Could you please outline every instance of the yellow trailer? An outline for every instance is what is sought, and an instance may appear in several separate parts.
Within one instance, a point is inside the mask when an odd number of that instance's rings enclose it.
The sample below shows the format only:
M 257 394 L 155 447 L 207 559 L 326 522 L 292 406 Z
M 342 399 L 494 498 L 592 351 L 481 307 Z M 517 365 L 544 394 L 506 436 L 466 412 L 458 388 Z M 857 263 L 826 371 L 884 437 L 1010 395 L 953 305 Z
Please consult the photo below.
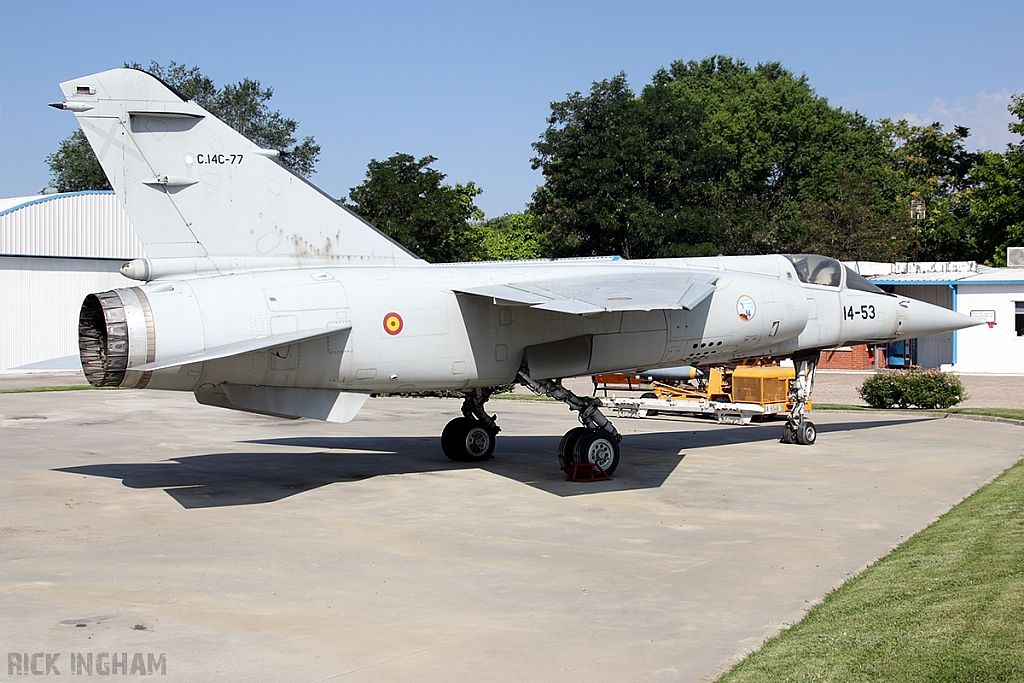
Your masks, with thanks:
M 646 408 L 641 416 L 668 412 L 699 413 L 711 415 L 711 404 L 721 405 L 727 404 L 732 408 L 739 408 L 755 417 L 768 417 L 775 414 L 786 414 L 793 408 L 789 401 L 790 382 L 796 377 L 794 368 L 763 361 L 752 361 L 733 367 L 713 367 L 693 370 L 692 380 L 652 381 L 651 376 L 618 374 L 594 376 L 595 391 L 604 389 L 606 396 L 609 389 L 646 390 L 638 399 L 617 399 L 608 402 L 610 406 L 625 401 L 637 409 Z M 700 410 L 690 410 L 697 405 L 706 406 Z M 806 409 L 811 410 L 811 402 L 807 401 Z

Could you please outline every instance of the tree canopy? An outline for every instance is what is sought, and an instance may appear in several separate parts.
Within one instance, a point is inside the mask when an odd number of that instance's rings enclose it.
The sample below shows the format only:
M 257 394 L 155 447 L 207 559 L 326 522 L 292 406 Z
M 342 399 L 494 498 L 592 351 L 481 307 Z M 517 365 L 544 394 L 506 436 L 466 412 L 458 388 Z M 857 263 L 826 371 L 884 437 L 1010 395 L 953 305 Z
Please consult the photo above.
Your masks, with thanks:
M 940 123 L 923 126 L 911 126 L 905 119 L 895 122 L 883 118 L 877 124 L 887 152 L 887 186 L 904 212 L 895 217 L 907 230 L 906 250 L 908 258 L 919 260 L 923 254 L 929 260 L 954 260 L 976 255 L 978 247 L 975 233 L 966 219 L 969 212 L 964 193 L 972 186 L 972 171 L 980 159 L 980 154 L 968 152 L 965 145 L 970 130 L 956 125 L 950 133 L 944 133 Z M 923 202 L 924 217 L 910 218 L 911 201 Z
M 980 260 L 987 260 L 994 265 L 1006 265 L 1006 248 L 1010 246 L 1024 246 L 1024 141 L 1009 145 L 1004 153 L 982 152 L 973 171 L 972 186 L 965 193 L 969 212 L 967 221 L 974 232 Z M 1024 95 L 1016 95 L 1008 109 L 1017 120 L 1008 125 L 1011 132 L 1024 136 Z
M 431 155 L 417 159 L 412 155 L 397 153 L 383 161 L 371 159 L 364 182 L 350 190 L 349 206 L 363 218 L 419 256 L 430 262 L 450 262 L 464 260 L 477 260 L 483 256 L 479 232 L 471 222 L 480 220 L 485 216 L 472 200 L 483 191 L 472 183 L 451 185 L 442 184 L 446 175 L 430 167 L 437 159 Z
M 321 148 L 311 136 L 299 142 L 295 135 L 298 123 L 276 111 L 271 111 L 267 103 L 273 97 L 273 88 L 262 86 L 259 81 L 246 78 L 238 83 L 218 88 L 212 79 L 202 74 L 198 67 L 189 67 L 172 61 L 165 67 L 154 61 L 146 68 L 137 63 L 125 63 L 126 67 L 142 69 L 162 80 L 188 99 L 192 100 L 261 147 L 281 151 L 280 161 L 301 176 L 307 177 L 313 173 Z M 85 136 L 79 129 L 61 141 L 57 151 L 46 157 L 51 173 L 51 186 L 62 192 L 111 189 L 109 183 Z
M 534 227 L 536 221 L 534 215 L 527 213 L 507 214 L 483 222 L 476 226 L 479 236 L 479 243 L 483 250 L 483 257 L 487 260 L 515 260 L 543 258 L 552 251 L 551 246 Z
M 622 74 L 594 84 L 589 95 L 571 93 L 565 101 L 553 103 L 548 127 L 534 147 L 537 153 L 532 164 L 543 171 L 546 182 L 534 195 L 530 208 L 542 228 L 560 234 L 562 249 L 579 254 L 619 253 L 628 258 L 726 253 L 758 253 L 789 250 L 804 242 L 834 243 L 849 258 L 889 258 L 899 246 L 898 229 L 878 237 L 895 208 L 892 197 L 882 194 L 886 156 L 880 132 L 860 114 L 831 107 L 806 81 L 774 62 L 749 68 L 744 62 L 717 55 L 699 62 L 677 62 L 659 71 L 637 97 Z M 854 197 L 862 200 L 856 211 L 847 210 L 844 204 Z M 817 237 L 807 235 L 808 224 L 816 225 Z

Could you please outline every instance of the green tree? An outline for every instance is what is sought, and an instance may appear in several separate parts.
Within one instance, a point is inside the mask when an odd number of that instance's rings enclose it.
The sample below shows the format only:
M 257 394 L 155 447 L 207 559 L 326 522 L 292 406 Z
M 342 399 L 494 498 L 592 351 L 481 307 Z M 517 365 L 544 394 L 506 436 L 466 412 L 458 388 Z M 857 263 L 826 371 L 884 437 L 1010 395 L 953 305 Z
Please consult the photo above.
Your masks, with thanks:
M 280 161 L 299 175 L 307 177 L 313 173 L 321 149 L 311 136 L 299 142 L 294 134 L 298 126 L 297 122 L 269 109 L 267 103 L 273 96 L 272 88 L 262 86 L 259 81 L 246 78 L 238 83 L 218 88 L 212 79 L 202 74 L 198 67 L 188 67 L 171 61 L 166 67 L 154 61 L 146 69 L 137 63 L 125 64 L 126 67 L 144 70 L 160 79 L 184 97 L 195 102 L 261 147 L 281 151 Z M 111 188 L 83 132 L 77 130 L 61 142 L 58 151 L 46 157 L 51 173 L 51 185 L 61 192 Z
M 91 190 L 110 190 L 110 185 L 93 151 L 81 129 L 77 129 L 60 143 L 57 151 L 47 156 L 47 160 L 51 173 L 50 185 L 60 192 L 73 192 Z
M 909 221 L 905 216 L 902 225 L 893 214 L 892 202 L 869 181 L 854 175 L 842 174 L 837 179 L 831 198 L 801 203 L 787 227 L 788 237 L 782 250 L 792 253 L 818 253 L 853 260 L 896 261 L 904 258 L 911 242 L 910 233 L 902 228 Z
M 477 226 L 480 233 L 480 241 L 486 260 L 505 260 L 538 259 L 549 255 L 550 247 L 541 235 L 534 229 L 535 217 L 528 213 L 518 213 L 516 214 L 507 214 L 485 221 Z
M 861 238 L 836 247 L 848 250 L 831 255 L 865 259 L 882 255 L 877 245 L 890 245 L 897 229 L 884 220 L 896 209 L 884 188 L 886 153 L 878 131 L 862 115 L 834 108 L 815 94 L 804 76 L 797 77 L 776 62 L 754 67 L 719 55 L 699 62 L 678 62 L 658 71 L 639 97 L 630 90 L 624 74 L 594 84 L 588 97 L 574 92 L 563 102 L 553 103 L 547 129 L 536 144 L 533 165 L 544 173 L 545 183 L 534 195 L 530 210 L 537 215 L 541 229 L 555 233 L 562 251 L 581 255 L 616 252 L 630 258 L 718 253 L 758 253 L 789 250 L 805 240 L 808 220 L 829 220 L 837 200 L 862 201 L 858 211 L 848 212 L 829 230 L 858 230 Z
M 967 151 L 965 144 L 970 130 L 956 125 L 950 133 L 944 133 L 941 124 L 937 122 L 927 126 L 912 126 L 905 119 L 895 122 L 883 118 L 877 125 L 889 155 L 888 166 L 890 173 L 887 183 L 900 210 L 894 217 L 907 230 L 906 255 L 915 260 L 955 260 L 976 258 L 978 249 L 974 232 L 969 221 L 969 207 L 965 199 L 965 193 L 973 183 L 972 173 L 981 155 Z M 910 220 L 911 201 L 924 201 L 925 217 Z
M 533 167 L 542 169 L 546 182 L 534 195 L 530 211 L 537 216 L 543 229 L 551 231 L 562 255 L 620 253 L 628 258 L 657 251 L 658 244 L 648 244 L 660 235 L 655 225 L 658 217 L 646 191 L 655 175 L 654 163 L 648 156 L 649 142 L 641 105 L 628 85 L 625 75 L 621 73 L 612 79 L 594 83 L 589 96 L 572 93 L 566 101 L 552 103 L 548 129 L 534 147 L 539 155 L 532 160 Z
M 469 222 L 482 220 L 484 215 L 472 200 L 483 191 L 470 182 L 453 186 L 442 184 L 446 174 L 429 167 L 437 160 L 429 155 L 419 159 L 407 154 L 397 153 L 383 161 L 371 160 L 363 183 L 349 190 L 350 208 L 413 252 L 430 262 L 448 262 L 478 260 L 484 256 L 479 228 Z
M 982 153 L 973 171 L 974 187 L 967 192 L 966 200 L 970 208 L 970 222 L 974 229 L 978 246 L 979 260 L 984 260 L 993 265 L 1006 266 L 1006 248 L 1010 246 L 1024 246 L 1024 141 L 1009 145 L 1003 154 L 988 152 Z M 1011 132 L 1024 136 L 1024 94 L 1013 97 L 1009 110 L 1018 120 L 1008 125 Z

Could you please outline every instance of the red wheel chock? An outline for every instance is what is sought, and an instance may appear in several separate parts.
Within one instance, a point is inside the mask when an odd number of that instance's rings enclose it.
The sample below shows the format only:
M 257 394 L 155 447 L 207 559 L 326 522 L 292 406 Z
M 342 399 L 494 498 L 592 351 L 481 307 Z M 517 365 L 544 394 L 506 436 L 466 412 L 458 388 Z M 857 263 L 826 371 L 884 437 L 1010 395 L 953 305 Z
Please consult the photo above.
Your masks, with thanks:
M 586 482 L 607 481 L 612 479 L 599 465 L 592 463 L 573 463 L 568 466 L 566 480 L 572 482 Z

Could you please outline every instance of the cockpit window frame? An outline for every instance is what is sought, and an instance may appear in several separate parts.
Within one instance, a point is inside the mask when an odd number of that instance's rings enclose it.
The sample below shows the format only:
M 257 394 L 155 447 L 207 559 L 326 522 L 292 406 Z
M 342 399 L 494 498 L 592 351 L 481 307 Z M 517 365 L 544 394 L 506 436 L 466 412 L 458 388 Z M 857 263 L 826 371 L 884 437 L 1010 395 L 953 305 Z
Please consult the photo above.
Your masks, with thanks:
M 846 272 L 845 283 L 845 288 L 850 290 L 866 292 L 885 295 L 889 294 L 859 274 L 851 268 L 844 264 L 845 274 Z
M 843 284 L 843 264 L 837 260 L 832 258 L 814 254 L 783 254 L 793 267 L 800 282 L 807 285 L 826 287 L 833 289 L 840 289 Z

